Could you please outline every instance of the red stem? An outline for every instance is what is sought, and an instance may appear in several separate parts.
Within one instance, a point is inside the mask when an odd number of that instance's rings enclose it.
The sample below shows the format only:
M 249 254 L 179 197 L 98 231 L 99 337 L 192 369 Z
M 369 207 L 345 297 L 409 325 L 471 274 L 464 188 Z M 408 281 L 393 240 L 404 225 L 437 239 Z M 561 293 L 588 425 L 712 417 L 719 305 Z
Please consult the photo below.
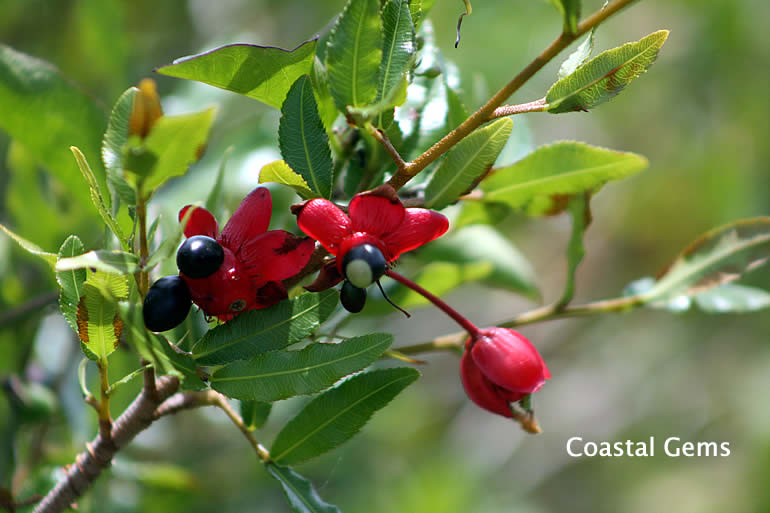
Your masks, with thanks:
M 400 274 L 390 269 L 385 271 L 385 274 L 398 282 L 410 288 L 423 296 L 443 311 L 468 332 L 471 337 L 476 337 L 479 333 L 479 329 L 472 323 L 442 300 L 419 285 Z

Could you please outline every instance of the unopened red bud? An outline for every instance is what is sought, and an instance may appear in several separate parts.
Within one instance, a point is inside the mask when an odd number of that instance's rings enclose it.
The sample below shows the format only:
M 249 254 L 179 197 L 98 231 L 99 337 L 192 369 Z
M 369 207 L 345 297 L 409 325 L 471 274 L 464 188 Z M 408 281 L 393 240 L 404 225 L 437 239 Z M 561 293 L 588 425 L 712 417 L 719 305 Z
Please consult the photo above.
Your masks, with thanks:
M 532 344 L 521 334 L 511 329 L 495 327 L 481 330 L 466 341 L 466 349 L 461 361 L 461 376 L 466 393 L 479 406 L 492 412 L 508 417 L 512 417 L 509 405 L 540 389 L 551 376 L 542 358 Z

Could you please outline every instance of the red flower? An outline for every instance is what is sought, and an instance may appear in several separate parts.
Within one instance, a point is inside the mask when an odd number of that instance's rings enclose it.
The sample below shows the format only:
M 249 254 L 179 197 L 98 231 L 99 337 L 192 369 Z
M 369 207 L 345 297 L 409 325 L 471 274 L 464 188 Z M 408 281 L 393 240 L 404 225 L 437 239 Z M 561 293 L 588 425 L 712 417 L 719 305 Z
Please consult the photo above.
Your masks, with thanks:
M 464 387 L 469 398 L 479 406 L 489 411 L 509 418 L 513 417 L 509 404 L 520 400 L 526 396 L 539 390 L 551 376 L 545 362 L 530 341 L 514 330 L 496 327 L 479 330 L 476 337 L 469 338 L 466 342 L 466 349 L 461 360 L 461 376 Z
M 208 315 L 218 317 L 222 320 L 229 320 L 242 311 L 268 307 L 287 297 L 286 289 L 280 281 L 295 275 L 307 264 L 314 249 L 314 241 L 309 238 L 296 236 L 283 230 L 268 230 L 272 209 L 272 202 L 269 190 L 259 186 L 244 199 L 220 234 L 216 218 L 205 208 L 188 205 L 181 209 L 179 216 L 180 222 L 189 209 L 193 209 L 184 231 L 186 238 L 202 235 L 215 239 L 224 249 L 224 259 L 217 271 L 204 278 L 194 279 L 180 272 L 188 287 L 193 301 Z
M 351 278 L 346 271 L 346 257 L 352 250 L 369 244 L 379 252 L 386 263 L 393 262 L 403 253 L 414 249 L 444 234 L 448 228 L 448 220 L 442 214 L 422 208 L 405 208 L 391 186 L 383 185 L 371 191 L 355 195 L 348 206 L 348 215 L 327 199 L 314 199 L 294 208 L 300 230 L 318 241 L 331 253 L 336 256 L 336 268 L 357 287 L 364 287 L 379 278 L 375 272 L 372 280 Z M 336 283 L 342 278 L 337 275 Z

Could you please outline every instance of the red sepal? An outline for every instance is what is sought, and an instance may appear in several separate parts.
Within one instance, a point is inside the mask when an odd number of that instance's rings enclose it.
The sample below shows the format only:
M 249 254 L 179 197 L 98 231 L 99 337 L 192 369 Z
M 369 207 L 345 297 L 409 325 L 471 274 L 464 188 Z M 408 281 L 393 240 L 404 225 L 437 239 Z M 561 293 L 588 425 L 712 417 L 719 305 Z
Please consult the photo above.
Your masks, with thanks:
M 337 255 L 342 241 L 346 236 L 352 233 L 351 222 L 347 215 L 329 200 L 323 199 L 314 199 L 293 210 L 297 216 L 297 224 L 303 232 L 320 243 L 331 253 Z
M 192 205 L 187 205 L 180 210 L 178 217 L 179 222 L 183 221 L 185 215 L 189 209 L 193 209 L 184 230 L 184 234 L 187 238 L 199 235 L 204 235 L 212 238 L 216 238 L 218 233 L 218 224 L 211 212 L 204 208 Z
M 401 254 L 423 245 L 443 235 L 448 229 L 448 220 L 444 215 L 430 210 L 418 208 L 407 208 L 402 222 L 396 231 L 384 237 L 383 241 L 387 246 L 389 255 L 385 255 L 389 261 L 394 260 Z
M 298 237 L 288 232 L 281 230 L 273 230 L 262 234 L 246 242 L 240 249 L 237 255 L 252 280 L 257 282 L 278 281 L 291 277 L 299 273 L 307 264 L 313 252 L 315 245 L 313 239 L 305 237 Z
M 469 352 L 465 351 L 461 359 L 460 373 L 464 389 L 469 398 L 475 403 L 482 408 L 505 417 L 512 418 L 512 414 L 507 400 L 499 393 L 497 389 L 483 374 L 474 362 Z M 511 402 L 520 399 L 525 394 L 521 394 L 519 398 L 512 397 Z
M 541 356 L 529 340 L 514 330 L 496 327 L 483 329 L 474 342 L 470 353 L 475 363 L 486 378 L 499 387 L 509 391 L 525 394 L 534 393 L 544 385 L 546 379 L 550 379 L 550 373 Z
M 272 209 L 272 202 L 269 189 L 262 187 L 258 187 L 247 195 L 233 214 L 220 235 L 219 242 L 223 245 L 233 249 L 237 249 L 250 240 L 267 231 L 270 221 Z
M 405 209 L 392 188 L 388 186 L 381 186 L 367 193 L 358 194 L 351 201 L 348 210 L 354 232 L 365 232 L 381 238 L 398 230 L 405 216 Z

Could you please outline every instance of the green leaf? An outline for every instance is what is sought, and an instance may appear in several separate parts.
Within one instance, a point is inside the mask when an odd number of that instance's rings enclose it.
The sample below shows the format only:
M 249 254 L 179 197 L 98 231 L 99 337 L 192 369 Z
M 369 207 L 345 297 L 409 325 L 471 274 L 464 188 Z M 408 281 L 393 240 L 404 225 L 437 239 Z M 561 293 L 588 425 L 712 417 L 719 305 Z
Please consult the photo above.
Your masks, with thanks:
M 551 145 L 543 146 L 521 160 L 505 168 L 493 170 L 487 178 L 482 181 L 483 201 L 504 203 L 513 208 L 524 209 L 529 215 L 542 215 L 561 211 L 560 202 L 564 197 L 589 191 L 596 192 L 606 182 L 623 178 L 640 171 L 647 166 L 647 161 L 644 157 L 631 153 L 618 152 L 575 142 L 559 142 Z
M 574 34 L 577 32 L 581 8 L 581 0 L 550 0 L 553 5 L 561 12 L 564 20 L 563 32 L 567 34 Z
M 760 217 L 738 221 L 709 231 L 686 248 L 662 274 L 651 289 L 641 294 L 644 303 L 664 302 L 674 297 L 683 295 L 690 296 L 737 279 L 744 273 L 765 264 L 770 258 L 770 217 Z
M 536 275 L 532 266 L 514 244 L 492 227 L 481 225 L 464 227 L 434 241 L 422 248 L 417 257 L 426 262 L 447 262 L 460 264 L 476 262 L 482 263 L 486 262 L 492 264 L 492 271 L 482 282 L 489 286 L 508 289 L 534 299 L 540 297 L 536 282 Z
M 327 48 L 326 65 L 331 93 L 339 110 L 344 112 L 348 105 L 355 107 L 365 106 L 374 100 L 377 92 L 378 76 L 382 53 L 381 47 L 382 29 L 379 0 L 349 0 L 331 33 Z
M 125 236 L 117 221 L 109 211 L 105 202 L 100 188 L 95 176 L 82 152 L 76 147 L 72 146 L 70 149 L 74 156 L 79 168 L 89 187 L 92 202 L 105 223 L 117 238 L 124 250 L 130 250 L 128 242 Z
M 340 513 L 340 510 L 335 506 L 324 502 L 313 487 L 310 482 L 292 469 L 288 467 L 280 466 L 271 462 L 265 465 L 268 471 L 282 486 L 288 502 L 292 509 L 296 513 Z
M 208 331 L 193 347 L 193 354 L 199 364 L 206 365 L 223 364 L 237 360 L 248 359 L 266 352 L 280 349 L 304 339 L 329 317 L 336 307 L 338 299 L 336 291 L 328 290 L 318 294 L 304 294 L 296 298 L 281 302 L 269 308 L 244 312 L 229 322 Z
M 304 461 L 324 453 L 342 444 L 356 434 L 368 421 L 375 412 L 385 406 L 400 392 L 419 377 L 419 372 L 411 368 L 401 367 L 372 371 L 354 376 L 310 401 L 278 434 L 271 450 L 271 458 L 278 463 L 289 464 Z
M 291 86 L 301 75 L 310 74 L 316 48 L 316 39 L 304 43 L 293 50 L 245 44 L 236 44 L 228 45 L 200 54 L 181 58 L 168 65 L 154 70 L 160 74 L 198 81 L 250 97 L 273 107 L 280 109 Z
M 304 74 L 292 86 L 281 109 L 282 115 L 279 126 L 279 144 L 282 156 L 294 172 L 302 176 L 313 192 L 324 198 L 330 198 L 333 184 L 333 168 L 328 137 L 318 112 L 310 77 Z
M 594 46 L 594 39 L 596 28 L 595 26 L 586 38 L 577 48 L 574 52 L 570 54 L 566 60 L 562 64 L 558 72 L 558 78 L 562 79 L 576 71 L 578 67 L 585 63 L 590 57 L 593 52 Z
M 216 371 L 210 379 L 212 388 L 232 398 L 271 402 L 299 395 L 313 394 L 327 388 L 343 377 L 363 369 L 378 359 L 394 340 L 391 334 L 378 333 L 352 338 L 336 344 L 314 343 L 299 351 L 273 351 L 257 356 L 251 360 L 234 362 Z
M 632 81 L 648 69 L 654 62 L 669 33 L 667 30 L 660 30 L 636 42 L 627 43 L 620 47 L 606 51 L 577 68 L 574 72 L 555 83 L 548 92 L 545 99 L 548 105 L 547 112 L 558 113 L 587 110 L 609 100 L 620 92 Z
M 310 199 L 319 196 L 310 190 L 309 186 L 303 177 L 298 174 L 283 160 L 278 160 L 265 165 L 260 171 L 259 176 L 259 183 L 265 183 L 274 182 L 289 186 L 296 191 L 298 195 L 304 199 Z
M 130 274 L 140 270 L 138 258 L 135 254 L 120 251 L 102 250 L 96 251 L 92 251 L 73 257 L 59 259 L 56 263 L 55 270 L 58 272 L 90 268 L 109 273 L 126 274 Z
M 129 138 L 129 126 L 134 104 L 135 98 L 139 91 L 137 87 L 131 87 L 122 94 L 113 107 L 102 143 L 101 154 L 107 175 L 108 182 L 113 186 L 118 195 L 127 205 L 132 206 L 136 205 L 136 190 L 123 178 L 123 149 Z
M 388 97 L 392 91 L 400 86 L 405 74 L 411 66 L 416 51 L 415 30 L 412 20 L 407 0 L 388 0 L 382 12 L 383 28 L 382 60 L 380 64 L 378 86 L 376 100 Z
M 435 3 L 436 0 L 409 0 L 409 6 L 411 17 L 414 23 L 415 28 L 419 28 L 422 23 L 425 19 Z
M 148 331 L 144 324 L 141 305 L 127 302 L 121 302 L 118 307 L 120 316 L 125 322 L 126 339 L 135 349 L 141 357 L 152 364 L 158 375 L 173 375 L 179 378 L 184 388 L 192 390 L 201 390 L 207 387 L 199 378 L 197 365 L 191 356 L 172 347 L 168 340 L 161 336 Z
M 489 169 L 503 148 L 511 131 L 513 121 L 507 118 L 503 118 L 482 129 L 476 131 L 464 139 L 449 151 L 446 158 L 430 180 L 425 191 L 425 207 L 435 209 L 441 209 L 456 201 L 460 196 L 468 192 Z
M 590 208 L 590 192 L 583 195 L 576 195 L 570 198 L 568 207 L 572 220 L 572 228 L 571 237 L 567 249 L 567 273 L 565 286 L 563 294 L 557 304 L 560 307 L 567 305 L 572 299 L 574 295 L 575 283 L 575 273 L 585 254 L 585 250 L 583 244 L 583 239 L 585 231 L 592 220 Z
M 248 429 L 253 430 L 259 429 L 263 427 L 267 420 L 272 408 L 272 403 L 261 402 L 257 401 L 241 401 L 240 404 L 241 417 L 243 418 L 244 422 Z
M 81 296 L 83 292 L 83 285 L 87 278 L 87 273 L 85 269 L 75 269 L 56 273 L 56 279 L 60 287 L 59 304 L 60 309 L 64 317 L 76 333 L 78 331 L 77 318 L 77 311 Z M 75 235 L 71 235 L 65 240 L 60 249 L 58 255 L 59 260 L 81 254 L 85 249 L 79 238 Z
M 156 158 L 151 173 L 145 180 L 143 187 L 143 191 L 152 191 L 171 178 L 184 175 L 190 165 L 198 159 L 201 151 L 206 144 L 213 119 L 215 108 L 196 113 L 176 116 L 163 116 L 156 121 L 144 143 L 143 148 Z
M 117 304 L 119 300 L 127 297 L 129 292 L 126 277 L 121 275 L 104 272 L 95 272 L 84 282 L 82 290 L 82 297 L 77 308 L 77 317 L 78 333 L 84 353 L 90 359 L 103 362 L 117 347 L 123 328 L 123 323 L 118 314 Z
M 91 202 L 89 190 L 83 187 L 80 173 L 67 148 L 73 145 L 79 146 L 92 161 L 96 161 L 106 122 L 105 113 L 80 89 L 62 76 L 56 68 L 48 63 L 16 51 L 0 43 L 0 127 L 12 137 L 22 143 L 57 179 L 60 184 L 69 190 L 72 198 L 91 212 Z M 101 187 L 106 187 L 105 175 L 100 167 L 94 172 Z
M 741 285 L 732 283 L 727 283 L 710 289 L 695 295 L 693 299 L 701 310 L 708 313 L 745 313 L 752 312 L 767 308 L 770 308 L 770 293 L 761 289 Z
M 47 252 L 35 244 L 19 236 L 0 223 L 0 229 L 16 242 L 20 247 L 29 253 L 39 257 L 45 261 L 49 265 L 54 268 L 57 262 L 57 255 L 49 252 Z

